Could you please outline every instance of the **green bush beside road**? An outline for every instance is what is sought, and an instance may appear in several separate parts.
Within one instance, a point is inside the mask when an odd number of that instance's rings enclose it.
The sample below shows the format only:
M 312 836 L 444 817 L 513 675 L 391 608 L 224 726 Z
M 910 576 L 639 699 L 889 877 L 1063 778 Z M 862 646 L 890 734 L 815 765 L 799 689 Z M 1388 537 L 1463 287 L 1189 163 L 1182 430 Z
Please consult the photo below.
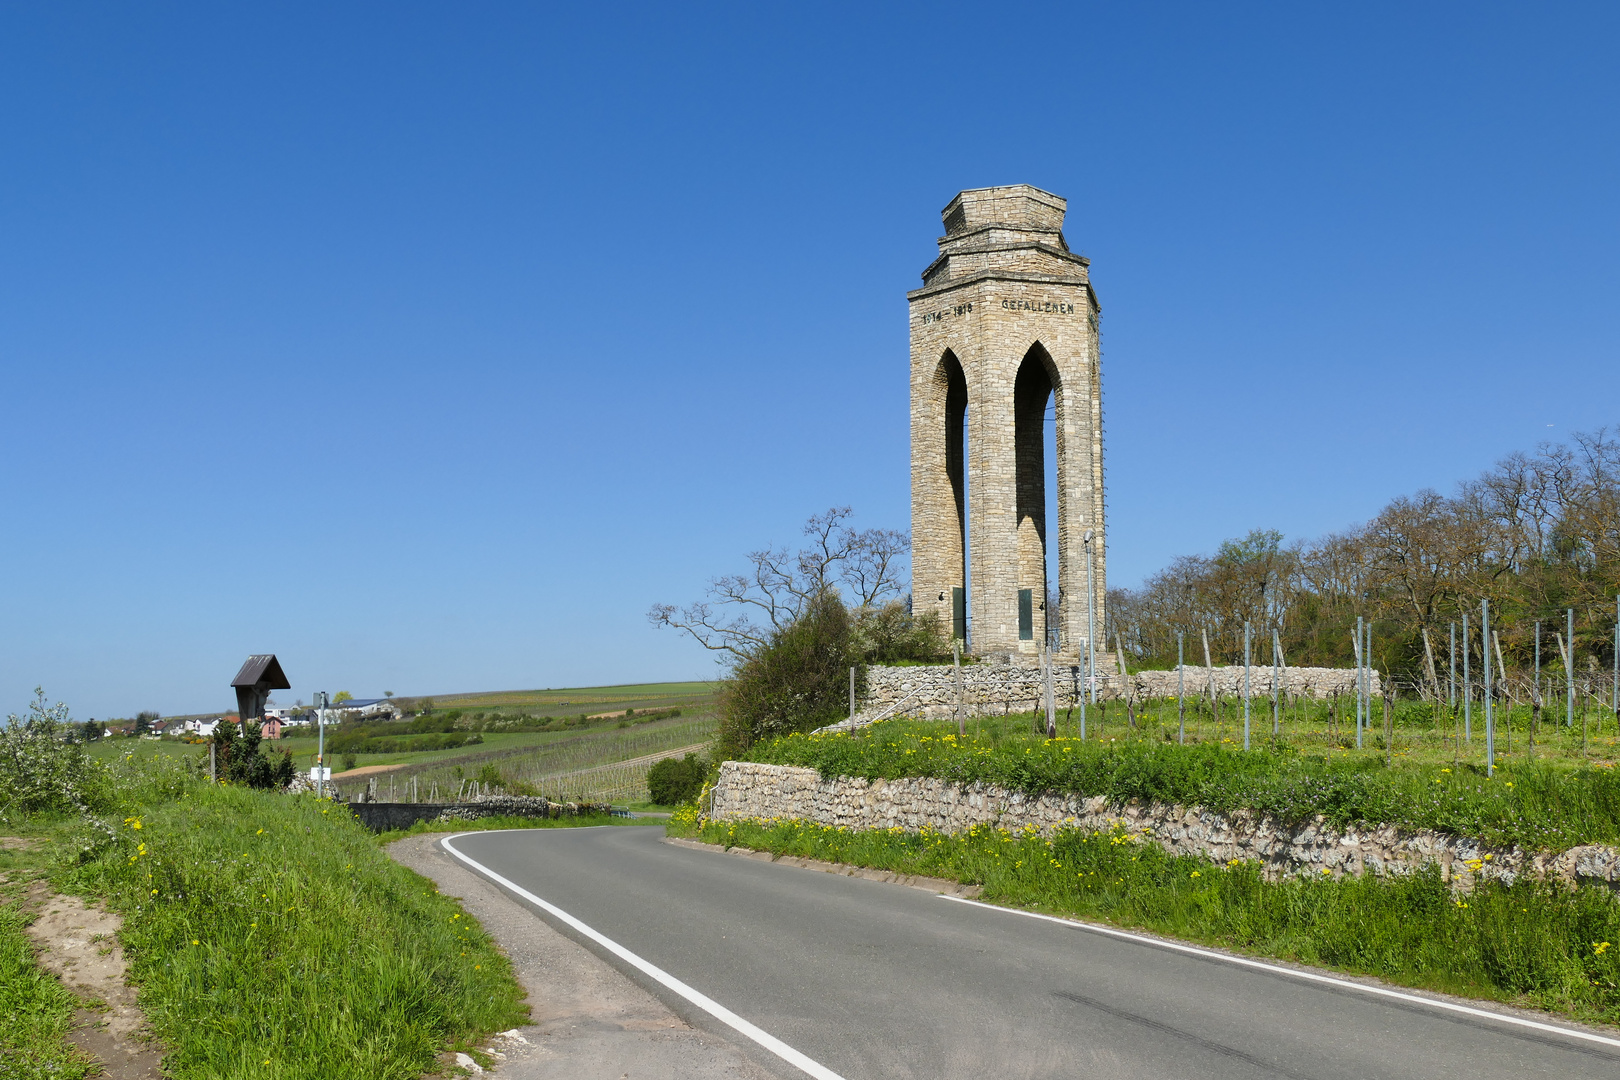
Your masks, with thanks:
M 697 796 L 701 790 L 708 773 L 708 763 L 700 759 L 693 753 L 688 753 L 682 758 L 667 758 L 654 764 L 648 771 L 647 782 L 651 802 L 658 805 L 676 805 L 688 802 Z

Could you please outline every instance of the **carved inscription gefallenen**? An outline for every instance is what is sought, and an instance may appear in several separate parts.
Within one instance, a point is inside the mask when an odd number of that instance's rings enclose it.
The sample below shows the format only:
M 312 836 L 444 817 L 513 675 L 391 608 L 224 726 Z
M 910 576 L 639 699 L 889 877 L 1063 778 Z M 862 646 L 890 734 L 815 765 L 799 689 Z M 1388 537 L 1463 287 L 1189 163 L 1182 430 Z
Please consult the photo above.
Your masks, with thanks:
M 1061 314 L 1075 314 L 1075 305 L 1071 302 L 1045 300 L 1003 299 L 1000 304 L 1003 310 L 1039 312 Z

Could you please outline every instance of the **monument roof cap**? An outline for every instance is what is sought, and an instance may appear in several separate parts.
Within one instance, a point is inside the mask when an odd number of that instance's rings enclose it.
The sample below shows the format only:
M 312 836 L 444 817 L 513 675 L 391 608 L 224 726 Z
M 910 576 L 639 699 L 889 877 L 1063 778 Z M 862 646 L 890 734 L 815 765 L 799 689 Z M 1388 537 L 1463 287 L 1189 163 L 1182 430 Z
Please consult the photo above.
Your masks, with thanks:
M 1066 211 L 1066 199 L 1030 185 L 1020 184 L 963 190 L 941 211 L 948 237 L 971 230 L 997 224 L 1044 231 L 1061 231 Z

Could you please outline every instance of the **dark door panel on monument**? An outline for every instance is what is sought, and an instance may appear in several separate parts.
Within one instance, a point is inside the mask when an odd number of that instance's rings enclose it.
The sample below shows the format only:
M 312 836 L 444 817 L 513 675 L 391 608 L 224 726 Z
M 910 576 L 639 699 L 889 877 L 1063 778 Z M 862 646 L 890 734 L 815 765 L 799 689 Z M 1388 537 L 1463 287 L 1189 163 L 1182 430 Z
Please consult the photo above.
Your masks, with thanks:
M 1033 589 L 1020 589 L 1018 593 L 1018 612 L 1019 640 L 1033 640 Z
M 951 591 L 952 611 L 952 635 L 953 639 L 965 641 L 967 636 L 967 621 L 966 590 L 962 587 L 953 587 Z

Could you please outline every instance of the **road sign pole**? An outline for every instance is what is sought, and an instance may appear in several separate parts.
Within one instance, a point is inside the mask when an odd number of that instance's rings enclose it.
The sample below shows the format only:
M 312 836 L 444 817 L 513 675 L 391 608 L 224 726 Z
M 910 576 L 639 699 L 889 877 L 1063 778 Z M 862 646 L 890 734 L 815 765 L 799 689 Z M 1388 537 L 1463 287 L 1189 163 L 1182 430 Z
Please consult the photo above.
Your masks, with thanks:
M 326 692 L 318 692 L 314 695 L 317 714 L 318 734 L 317 772 L 315 779 L 317 793 L 323 796 L 326 792 L 326 778 L 328 774 L 324 759 L 324 735 L 325 713 L 328 696 Z

